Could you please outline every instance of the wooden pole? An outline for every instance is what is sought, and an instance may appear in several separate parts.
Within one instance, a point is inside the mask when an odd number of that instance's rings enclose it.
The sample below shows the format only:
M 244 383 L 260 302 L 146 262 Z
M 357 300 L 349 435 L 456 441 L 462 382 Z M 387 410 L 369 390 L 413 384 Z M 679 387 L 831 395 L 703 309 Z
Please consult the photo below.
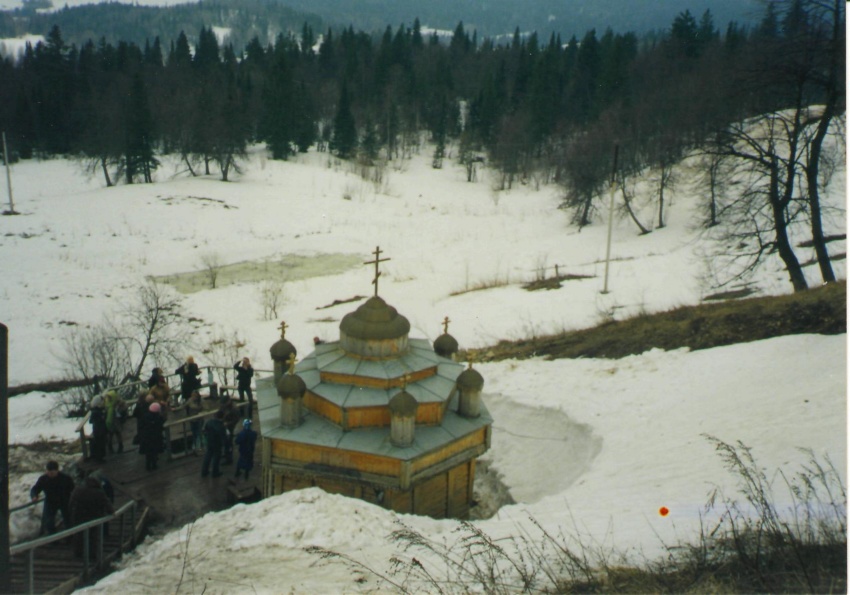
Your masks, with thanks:
M 618 156 L 618 151 L 619 147 L 615 143 L 612 174 L 608 222 L 607 241 L 605 264 L 604 285 L 602 293 L 605 294 L 609 293 L 608 287 L 609 271 L 612 236 L 613 222 L 614 202 L 616 187 L 616 175 Z
M 0 527 L 0 569 L 11 569 L 10 550 L 10 531 L 9 488 L 8 409 L 8 328 L 0 322 L 0 514 L 2 514 L 2 527 Z M 12 589 L 11 578 L 11 573 L 5 570 L 0 573 L 0 593 L 11 593 Z
M 5 132 L 2 132 L 2 136 L 4 159 L 6 170 L 7 183 L 9 206 L 9 210 L 8 214 L 12 215 L 15 214 L 12 187 L 10 167 Z

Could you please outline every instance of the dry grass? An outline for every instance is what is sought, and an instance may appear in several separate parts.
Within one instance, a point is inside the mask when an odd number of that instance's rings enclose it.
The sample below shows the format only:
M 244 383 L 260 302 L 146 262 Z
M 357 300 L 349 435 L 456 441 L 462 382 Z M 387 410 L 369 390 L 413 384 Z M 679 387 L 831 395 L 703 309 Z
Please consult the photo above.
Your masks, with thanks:
M 846 332 L 846 282 L 840 282 L 789 295 L 748 299 L 677 308 L 666 312 L 640 315 L 623 321 L 611 321 L 592 328 L 516 341 L 501 341 L 493 346 L 459 353 L 459 359 L 467 359 L 471 355 L 478 361 L 493 361 L 544 356 L 551 359 L 585 357 L 618 358 L 656 348 L 670 350 L 685 347 L 695 350 L 765 339 L 784 335 L 808 333 L 837 334 Z

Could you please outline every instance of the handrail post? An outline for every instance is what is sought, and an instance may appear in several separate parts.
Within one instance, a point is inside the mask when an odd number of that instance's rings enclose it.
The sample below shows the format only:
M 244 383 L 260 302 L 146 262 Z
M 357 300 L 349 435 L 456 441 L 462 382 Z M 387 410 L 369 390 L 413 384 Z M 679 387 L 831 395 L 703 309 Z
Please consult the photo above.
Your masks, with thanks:
M 105 531 L 106 523 L 101 523 L 98 527 L 98 535 L 99 537 L 97 550 L 96 555 L 96 562 L 97 560 L 96 568 L 99 570 L 103 568 L 104 556 L 104 543 Z
M 119 527 L 119 539 L 118 558 L 123 557 L 124 548 L 125 522 L 127 517 L 126 512 L 121 514 L 120 520 Z
M 90 538 L 88 529 L 84 529 L 82 532 L 83 542 L 83 577 L 86 582 L 89 575 L 90 553 Z
M 164 429 L 165 433 L 165 439 L 166 443 L 165 448 L 166 448 L 167 458 L 169 461 L 173 459 L 171 440 L 171 434 L 170 427 L 166 426 Z
M 137 504 L 134 499 L 133 504 L 131 511 L 131 544 L 134 549 L 136 545 L 136 520 Z
M 31 595 L 35 593 L 34 586 L 34 564 L 35 548 L 28 551 L 28 591 Z

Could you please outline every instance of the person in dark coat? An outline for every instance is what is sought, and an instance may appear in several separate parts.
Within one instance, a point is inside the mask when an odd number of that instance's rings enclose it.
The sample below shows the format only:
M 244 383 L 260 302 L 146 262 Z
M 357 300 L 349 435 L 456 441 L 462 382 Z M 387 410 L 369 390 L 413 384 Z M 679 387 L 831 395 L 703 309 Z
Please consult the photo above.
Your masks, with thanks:
M 240 401 L 244 401 L 246 393 L 248 397 L 247 416 L 250 420 L 252 416 L 253 404 L 253 395 L 251 386 L 254 370 L 250 362 L 249 358 L 245 357 L 240 361 L 233 365 L 237 376 L 237 388 Z
M 75 526 L 112 514 L 114 510 L 113 506 L 103 489 L 100 481 L 93 477 L 88 477 L 82 484 L 74 489 L 70 499 L 70 508 L 72 523 Z M 89 531 L 89 542 L 92 552 L 97 551 L 100 530 L 92 527 Z M 80 557 L 83 553 L 83 532 L 75 534 L 75 554 Z
M 165 377 L 161 368 L 158 367 L 153 369 L 152 373 L 147 382 L 148 388 L 152 388 L 158 384 L 162 381 L 165 381 Z
M 156 469 L 159 454 L 164 451 L 164 439 L 163 435 L 164 417 L 160 414 L 161 408 L 159 403 L 154 402 L 150 404 L 149 408 L 142 420 L 142 425 L 140 437 L 139 453 L 145 455 L 146 459 L 146 470 L 150 471 Z
M 200 389 L 201 385 L 200 376 L 201 372 L 198 366 L 194 361 L 193 356 L 188 356 L 185 363 L 175 370 L 175 374 L 179 374 L 181 381 L 181 396 L 184 401 L 188 399 L 193 391 Z
M 30 491 L 31 501 L 36 501 L 41 493 L 44 492 L 44 502 L 41 523 L 41 534 L 51 534 L 56 532 L 56 525 L 55 518 L 57 512 L 61 512 L 63 521 L 66 527 L 70 527 L 71 519 L 69 505 L 71 495 L 75 487 L 73 479 L 68 475 L 60 471 L 58 461 L 49 461 L 46 465 L 46 473 L 40 476 Z
M 210 464 L 212 464 L 212 476 L 217 477 L 223 475 L 220 471 L 220 462 L 223 448 L 228 436 L 223 422 L 224 412 L 219 410 L 214 417 L 208 420 L 204 427 L 204 435 L 206 443 L 206 450 L 202 466 L 201 477 L 208 477 L 210 469 Z
M 89 421 L 92 425 L 91 451 L 90 455 L 92 460 L 102 463 L 105 459 L 108 439 L 107 414 L 103 396 L 97 395 L 92 401 Z
M 239 454 L 236 466 L 235 477 L 238 478 L 243 469 L 245 473 L 245 479 L 247 480 L 249 476 L 249 472 L 253 469 L 253 462 L 256 442 L 257 440 L 257 432 L 252 429 L 252 421 L 246 418 L 243 422 L 243 428 L 235 438 L 235 442 L 237 446 Z
M 138 396 L 132 414 L 136 421 L 136 435 L 133 440 L 133 444 L 138 445 L 140 441 L 144 415 L 146 414 L 150 405 L 155 400 L 152 395 L 148 400 L 149 393 L 146 391 L 141 391 Z
M 223 465 L 232 464 L 233 460 L 233 442 L 236 426 L 239 422 L 240 418 L 239 412 L 232 400 L 228 397 L 221 397 L 220 411 L 224 414 L 222 420 L 226 430 L 226 439 L 224 444 L 223 459 Z

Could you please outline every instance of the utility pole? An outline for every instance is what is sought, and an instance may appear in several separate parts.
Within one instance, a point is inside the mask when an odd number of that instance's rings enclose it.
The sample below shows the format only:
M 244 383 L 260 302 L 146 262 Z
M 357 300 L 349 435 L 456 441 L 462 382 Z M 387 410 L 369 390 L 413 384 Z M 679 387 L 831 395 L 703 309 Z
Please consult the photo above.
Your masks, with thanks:
M 5 131 L 2 133 L 2 137 L 4 160 L 6 171 L 9 207 L 9 211 L 3 214 L 15 215 L 16 213 L 14 207 L 12 187 L 10 165 L 7 147 Z
M 604 281 L 604 287 L 602 293 L 605 294 L 609 293 L 608 286 L 609 271 L 613 224 L 614 202 L 616 187 L 616 177 L 618 157 L 618 152 L 619 146 L 615 143 L 614 150 L 613 166 L 612 170 L 610 198 L 608 223 Z
M 2 527 L 0 527 L 0 569 L 4 569 L 0 574 L 0 593 L 11 593 L 12 589 L 11 581 L 10 534 L 9 480 L 8 417 L 8 328 L 0 322 L 0 514 L 2 514 Z

